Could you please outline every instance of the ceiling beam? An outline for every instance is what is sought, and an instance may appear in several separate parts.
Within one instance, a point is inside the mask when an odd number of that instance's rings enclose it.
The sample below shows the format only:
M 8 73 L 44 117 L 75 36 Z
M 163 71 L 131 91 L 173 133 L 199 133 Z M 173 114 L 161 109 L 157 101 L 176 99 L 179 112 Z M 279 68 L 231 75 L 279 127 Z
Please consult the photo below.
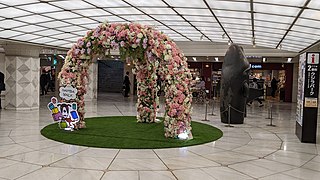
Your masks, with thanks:
M 306 0 L 305 4 L 301 8 L 299 12 L 290 26 L 287 30 L 283 37 L 282 38 L 279 42 L 276 47 L 277 49 L 281 44 L 282 42 L 285 38 L 296 22 L 300 16 L 307 7 L 307 6 L 310 2 L 312 0 Z
M 252 29 L 251 27 L 252 33 L 252 42 L 254 46 L 255 44 L 255 30 L 254 26 L 255 28 L 254 23 L 254 17 L 253 4 L 253 0 L 250 0 L 250 9 L 251 19 L 251 23 Z
M 231 38 L 221 23 L 217 17 L 214 13 L 210 6 L 209 5 L 206 0 L 203 0 L 203 1 L 213 16 L 217 22 L 224 32 L 224 33 L 228 38 L 231 42 L 232 44 L 233 42 Z

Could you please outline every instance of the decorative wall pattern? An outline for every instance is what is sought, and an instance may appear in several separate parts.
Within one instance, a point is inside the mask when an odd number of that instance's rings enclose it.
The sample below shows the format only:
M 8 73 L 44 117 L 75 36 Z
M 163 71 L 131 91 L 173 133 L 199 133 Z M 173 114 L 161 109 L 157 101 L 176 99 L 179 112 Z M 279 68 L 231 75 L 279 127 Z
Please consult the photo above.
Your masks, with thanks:
M 89 76 L 88 77 L 87 92 L 84 97 L 85 99 L 85 101 L 91 101 L 95 99 L 97 99 L 97 93 L 98 75 L 98 63 L 91 63 L 93 64 L 89 67 L 88 72 Z
M 11 56 L 5 56 L 5 72 L 6 70 L 5 77 L 6 86 L 5 105 L 5 109 L 39 109 L 39 78 L 40 58 L 31 57 Z

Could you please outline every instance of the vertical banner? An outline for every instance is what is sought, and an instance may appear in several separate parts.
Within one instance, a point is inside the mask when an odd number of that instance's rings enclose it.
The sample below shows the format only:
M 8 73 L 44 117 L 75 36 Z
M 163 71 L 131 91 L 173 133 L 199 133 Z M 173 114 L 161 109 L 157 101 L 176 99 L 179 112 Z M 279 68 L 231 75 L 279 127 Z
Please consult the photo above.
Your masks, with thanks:
M 300 55 L 299 68 L 298 88 L 297 103 L 296 134 L 299 138 L 301 142 L 316 143 L 317 131 L 317 122 L 318 108 L 319 74 L 319 53 L 308 52 Z

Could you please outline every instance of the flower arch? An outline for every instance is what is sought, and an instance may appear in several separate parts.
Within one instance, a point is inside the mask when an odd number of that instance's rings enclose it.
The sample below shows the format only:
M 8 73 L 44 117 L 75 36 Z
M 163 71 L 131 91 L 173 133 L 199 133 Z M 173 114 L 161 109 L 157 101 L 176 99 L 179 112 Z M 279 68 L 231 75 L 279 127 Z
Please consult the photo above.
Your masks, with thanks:
M 185 134 L 192 139 L 191 126 L 191 108 L 192 96 L 190 90 L 191 74 L 188 68 L 186 59 L 175 43 L 167 36 L 151 27 L 133 23 L 129 24 L 122 24 L 118 23 L 114 24 L 103 23 L 96 28 L 87 32 L 86 36 L 78 40 L 68 52 L 62 69 L 59 74 L 60 86 L 64 86 L 71 85 L 77 88 L 77 96 L 75 100 L 78 105 L 78 112 L 80 117 L 79 128 L 85 127 L 85 123 L 84 119 L 85 111 L 84 94 L 87 92 L 86 87 L 88 76 L 88 68 L 95 56 L 103 54 L 110 55 L 110 50 L 115 49 L 119 49 L 121 59 L 132 59 L 134 66 L 133 73 L 136 74 L 138 86 L 137 94 L 138 98 L 137 103 L 137 121 L 150 123 L 155 122 L 157 108 L 159 104 L 159 99 L 157 95 L 157 78 L 160 77 L 165 83 L 165 110 L 164 125 L 165 137 L 177 138 L 179 134 Z

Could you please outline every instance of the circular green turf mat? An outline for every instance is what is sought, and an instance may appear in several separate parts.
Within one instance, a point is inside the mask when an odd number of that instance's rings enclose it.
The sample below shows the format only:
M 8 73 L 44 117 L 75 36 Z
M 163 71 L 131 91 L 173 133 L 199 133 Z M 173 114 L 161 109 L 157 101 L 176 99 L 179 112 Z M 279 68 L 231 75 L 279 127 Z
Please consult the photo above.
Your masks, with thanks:
M 196 122 L 192 122 L 192 128 L 193 140 L 183 140 L 167 138 L 164 137 L 164 128 L 163 123 L 136 123 L 136 117 L 132 116 L 113 116 L 111 117 L 104 117 L 86 118 L 86 124 L 87 128 L 71 132 L 60 129 L 59 128 L 57 123 L 51 124 L 45 127 L 41 130 L 41 134 L 46 137 L 53 140 L 69 144 L 71 144 L 92 147 L 110 148 L 129 149 L 149 149 L 166 148 L 190 146 L 206 143 L 217 140 L 223 135 L 222 131 L 212 126 Z

